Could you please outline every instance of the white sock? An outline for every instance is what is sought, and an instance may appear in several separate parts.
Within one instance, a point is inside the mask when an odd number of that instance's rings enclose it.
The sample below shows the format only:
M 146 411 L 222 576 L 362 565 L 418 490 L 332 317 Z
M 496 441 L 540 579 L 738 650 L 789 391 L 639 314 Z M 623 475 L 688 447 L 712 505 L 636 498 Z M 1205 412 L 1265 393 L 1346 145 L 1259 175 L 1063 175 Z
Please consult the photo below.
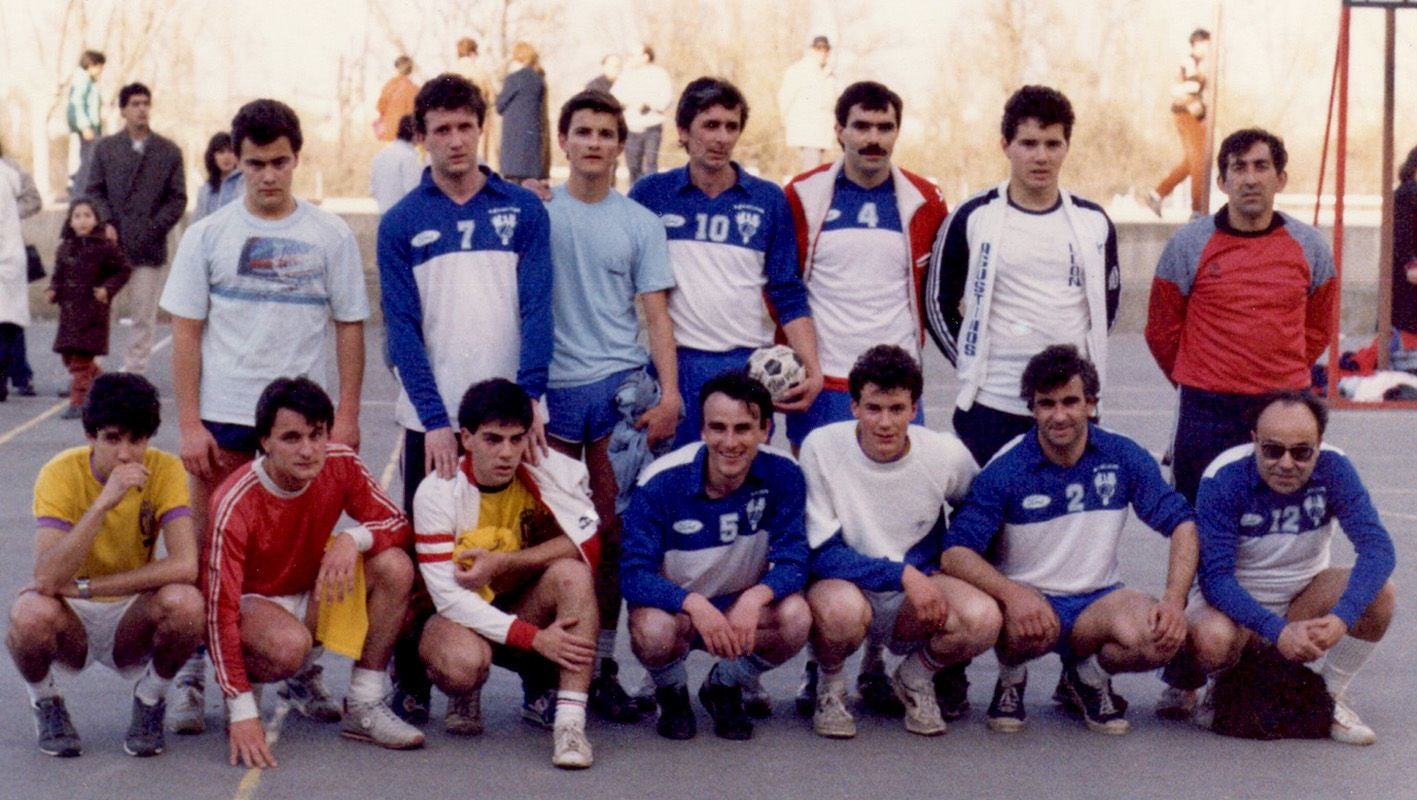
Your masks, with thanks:
M 617 632 L 613 629 L 602 629 L 597 632 L 594 674 L 597 678 L 600 674 L 601 661 L 608 659 L 614 660 Z
M 941 667 L 928 653 L 926 648 L 921 647 L 902 661 L 897 673 L 902 683 L 912 687 L 920 687 L 929 685 L 934 675 Z
M 199 647 L 180 669 L 174 679 L 178 684 L 204 686 L 205 682 L 206 662 L 205 647 Z
M 825 694 L 829 689 L 838 690 L 843 693 L 847 692 L 846 680 L 845 663 L 839 664 L 833 669 L 818 661 L 818 694 Z
M 145 706 L 152 706 L 164 698 L 171 681 L 157 675 L 153 663 L 149 662 L 145 670 L 135 685 L 134 694 Z
M 26 689 L 32 705 L 37 705 L 39 701 L 43 699 L 56 698 L 61 696 L 54 677 L 52 668 L 39 681 L 32 683 L 26 683 Z
M 998 679 L 1001 684 L 1005 686 L 1016 686 L 1026 681 L 1028 672 L 1026 664 L 1014 665 L 1007 665 L 1000 663 L 998 673 Z
M 556 726 L 571 725 L 584 728 L 586 717 L 586 707 L 588 700 L 588 694 L 584 692 L 579 692 L 560 689 L 557 693 L 554 722 Z
M 377 670 L 356 667 L 352 670 L 349 687 L 346 697 L 351 704 L 370 704 L 380 702 L 383 695 L 384 681 L 384 672 Z
M 1358 639 L 1345 635 L 1329 650 L 1320 672 L 1331 695 L 1336 698 L 1342 697 L 1353 678 L 1373 652 L 1377 643 Z
M 1111 676 L 1100 664 L 1099 657 L 1095 654 L 1076 664 L 1075 668 L 1079 678 L 1082 682 L 1092 688 L 1099 689 L 1105 687 Z
M 879 642 L 868 641 L 863 648 L 859 672 L 863 674 L 872 673 L 884 673 L 885 669 L 884 652 L 884 645 Z

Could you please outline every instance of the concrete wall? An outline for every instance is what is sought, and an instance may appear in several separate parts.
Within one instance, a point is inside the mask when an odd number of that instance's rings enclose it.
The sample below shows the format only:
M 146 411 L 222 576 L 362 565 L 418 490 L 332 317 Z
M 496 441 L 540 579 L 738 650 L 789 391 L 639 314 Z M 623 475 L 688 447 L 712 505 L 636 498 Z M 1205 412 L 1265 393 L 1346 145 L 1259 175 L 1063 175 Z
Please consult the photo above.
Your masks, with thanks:
M 1155 267 L 1166 241 L 1176 228 L 1175 224 L 1161 221 L 1117 222 L 1120 261 L 1123 269 L 1121 306 L 1115 331 L 1137 333 L 1144 328 L 1150 286 Z M 1376 318 L 1379 239 L 1377 225 L 1349 225 L 1345 226 L 1343 313 L 1344 333 L 1363 335 L 1375 329 Z M 378 215 L 373 213 L 341 213 L 355 233 L 364 259 L 376 320 L 379 313 L 377 269 L 374 260 Z M 46 210 L 24 222 L 25 240 L 38 246 L 50 270 L 63 218 L 62 210 Z M 44 281 L 31 285 L 31 309 L 38 316 L 52 317 L 54 308 L 43 301 Z M 169 252 L 175 254 L 180 228 L 170 239 Z M 1324 228 L 1324 233 L 1331 237 L 1332 228 Z M 120 294 L 120 314 L 123 299 Z

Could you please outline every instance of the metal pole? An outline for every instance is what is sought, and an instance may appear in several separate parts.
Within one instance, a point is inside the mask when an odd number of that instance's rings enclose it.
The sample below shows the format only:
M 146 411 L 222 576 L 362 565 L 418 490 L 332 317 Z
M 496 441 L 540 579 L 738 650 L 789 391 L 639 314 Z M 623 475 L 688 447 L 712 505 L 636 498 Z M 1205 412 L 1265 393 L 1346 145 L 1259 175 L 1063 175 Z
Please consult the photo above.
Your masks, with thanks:
M 1327 395 L 1337 397 L 1338 364 L 1340 352 L 1340 343 L 1343 275 L 1344 213 L 1344 199 L 1346 188 L 1346 163 L 1350 22 L 1351 10 L 1345 6 L 1341 12 L 1339 39 L 1339 58 L 1340 62 L 1339 85 L 1338 125 L 1335 164 L 1335 188 L 1333 244 L 1337 291 L 1333 293 L 1333 314 L 1336 321 L 1330 340 Z
M 1382 216 L 1380 250 L 1378 269 L 1377 367 L 1381 370 L 1387 370 L 1390 359 L 1388 343 L 1392 330 L 1391 324 L 1394 220 L 1394 117 L 1395 95 L 1395 9 L 1390 7 L 1385 10 L 1385 43 L 1381 186 L 1382 190 Z

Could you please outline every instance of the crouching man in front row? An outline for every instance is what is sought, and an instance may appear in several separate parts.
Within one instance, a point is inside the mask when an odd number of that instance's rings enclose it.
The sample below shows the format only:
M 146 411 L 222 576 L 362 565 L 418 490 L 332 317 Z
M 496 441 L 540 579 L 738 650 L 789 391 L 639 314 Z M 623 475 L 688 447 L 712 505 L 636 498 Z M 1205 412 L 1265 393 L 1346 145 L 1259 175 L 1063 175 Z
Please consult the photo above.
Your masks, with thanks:
M 504 379 L 493 379 L 470 386 L 459 404 L 458 419 L 463 455 L 452 479 L 431 472 L 420 484 L 414 499 L 417 554 L 421 572 L 437 611 L 425 627 L 418 649 L 433 681 L 449 698 L 449 731 L 469 736 L 482 732 L 480 693 L 494 661 L 522 672 L 542 669 L 546 661 L 560 668 L 553 727 L 553 764 L 566 769 L 591 767 L 593 752 L 585 734 L 586 708 L 599 621 L 593 574 L 599 554 L 598 518 L 589 494 L 589 479 L 585 464 L 554 451 L 543 455 L 534 465 L 527 459 L 533 410 L 530 398 L 518 385 Z

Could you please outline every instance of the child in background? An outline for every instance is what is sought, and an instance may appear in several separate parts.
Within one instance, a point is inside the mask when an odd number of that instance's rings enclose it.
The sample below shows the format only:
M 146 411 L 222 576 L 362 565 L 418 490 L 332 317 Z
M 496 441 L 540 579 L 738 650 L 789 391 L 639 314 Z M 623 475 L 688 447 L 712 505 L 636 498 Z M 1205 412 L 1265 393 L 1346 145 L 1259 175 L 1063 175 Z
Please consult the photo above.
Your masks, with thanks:
M 49 302 L 59 304 L 59 324 L 53 349 L 60 354 L 72 377 L 69 408 L 61 416 L 65 419 L 79 419 L 89 387 L 99 371 L 94 357 L 108 353 L 110 308 L 110 300 L 128 281 L 130 268 L 118 246 L 103 234 L 103 224 L 97 209 L 90 201 L 80 200 L 72 205 L 62 232 L 62 241 L 56 252 L 56 266 L 46 296 Z

